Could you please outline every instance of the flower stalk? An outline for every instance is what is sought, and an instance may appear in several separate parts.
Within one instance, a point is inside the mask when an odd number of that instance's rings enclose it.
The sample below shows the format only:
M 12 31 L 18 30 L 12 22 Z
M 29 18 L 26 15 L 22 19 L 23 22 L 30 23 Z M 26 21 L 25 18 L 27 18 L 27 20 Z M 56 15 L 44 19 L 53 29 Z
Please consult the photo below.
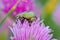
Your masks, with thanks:
M 0 28 L 2 25 L 5 21 L 12 13 L 15 9 L 17 5 L 20 1 L 21 0 L 18 0 L 16 4 L 12 7 L 8 13 L 2 20 L 0 23 Z

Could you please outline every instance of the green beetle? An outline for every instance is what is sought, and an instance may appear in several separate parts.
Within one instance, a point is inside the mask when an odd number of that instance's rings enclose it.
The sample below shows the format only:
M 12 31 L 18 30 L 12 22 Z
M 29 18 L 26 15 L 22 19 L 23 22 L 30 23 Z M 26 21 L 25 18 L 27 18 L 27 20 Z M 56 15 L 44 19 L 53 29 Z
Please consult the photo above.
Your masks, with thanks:
M 36 15 L 35 17 L 34 12 L 25 12 L 17 15 L 17 19 L 20 19 L 23 23 L 24 19 L 28 20 L 29 23 L 32 23 L 35 19 L 36 21 Z

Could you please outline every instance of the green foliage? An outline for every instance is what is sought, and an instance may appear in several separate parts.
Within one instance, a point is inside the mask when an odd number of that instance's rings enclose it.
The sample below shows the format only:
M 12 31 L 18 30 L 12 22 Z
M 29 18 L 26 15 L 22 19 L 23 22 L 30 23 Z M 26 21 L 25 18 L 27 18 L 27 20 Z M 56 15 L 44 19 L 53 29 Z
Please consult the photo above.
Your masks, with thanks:
M 6 31 L 3 31 L 0 35 L 0 40 L 7 40 L 7 35 Z
M 52 16 L 50 15 L 46 15 L 44 19 L 44 22 L 46 26 L 49 25 L 47 26 L 51 26 L 50 27 L 54 32 L 53 31 L 53 35 L 55 38 L 59 38 L 60 36 L 60 27 L 56 25 L 52 19 L 51 20 Z
M 42 5 L 45 5 L 48 0 L 36 0 L 37 2 L 38 3 Z

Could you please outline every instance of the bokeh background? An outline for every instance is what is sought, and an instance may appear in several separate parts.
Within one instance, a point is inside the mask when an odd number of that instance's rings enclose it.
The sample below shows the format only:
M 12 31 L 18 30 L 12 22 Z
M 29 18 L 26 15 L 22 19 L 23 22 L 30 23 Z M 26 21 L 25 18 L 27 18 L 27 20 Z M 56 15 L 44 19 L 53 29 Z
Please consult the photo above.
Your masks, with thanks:
M 40 19 L 41 21 L 42 19 L 44 23 L 47 27 L 47 25 L 51 27 L 50 28 L 54 31 L 52 33 L 54 38 L 58 39 L 59 40 L 60 40 L 60 0 L 34 0 L 35 7 L 34 11 L 36 16 L 41 18 Z M 7 18 L 4 22 L 0 27 L 0 40 L 10 40 L 11 32 L 8 27 L 13 24 L 13 23 L 15 20 L 15 16 L 11 15 L 8 17 Z M 2 21 L 7 14 L 2 10 L 3 6 L 2 0 L 0 0 L 0 23 Z M 29 0 L 31 1 L 33 0 Z M 31 3 L 31 5 L 32 5 L 32 4 Z

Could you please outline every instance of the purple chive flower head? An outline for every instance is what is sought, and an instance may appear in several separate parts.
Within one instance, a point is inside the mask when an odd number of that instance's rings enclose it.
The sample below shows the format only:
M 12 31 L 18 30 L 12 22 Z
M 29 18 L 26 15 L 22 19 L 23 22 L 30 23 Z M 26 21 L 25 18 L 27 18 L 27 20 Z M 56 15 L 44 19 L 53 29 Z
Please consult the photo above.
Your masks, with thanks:
M 10 28 L 13 33 L 14 36 L 11 37 L 11 40 L 51 40 L 52 36 L 52 34 L 50 34 L 52 30 L 48 28 L 50 27 L 48 26 L 45 27 L 44 23 L 40 23 L 40 19 L 38 18 L 37 20 L 31 23 L 31 26 L 29 26 L 29 24 L 27 20 L 25 20 L 23 24 L 21 22 L 18 18 L 17 23 L 13 23 L 13 29 L 11 26 Z
M 13 14 L 12 12 L 13 16 L 15 16 L 19 13 L 26 11 L 30 11 L 33 10 L 34 5 L 34 1 L 32 0 L 21 0 L 20 1 L 18 4 L 17 4 L 16 8 L 13 12 Z M 3 6 L 2 10 L 7 13 L 8 13 L 11 8 L 18 2 L 16 1 L 18 1 L 20 0 L 7 0 L 2 0 Z

